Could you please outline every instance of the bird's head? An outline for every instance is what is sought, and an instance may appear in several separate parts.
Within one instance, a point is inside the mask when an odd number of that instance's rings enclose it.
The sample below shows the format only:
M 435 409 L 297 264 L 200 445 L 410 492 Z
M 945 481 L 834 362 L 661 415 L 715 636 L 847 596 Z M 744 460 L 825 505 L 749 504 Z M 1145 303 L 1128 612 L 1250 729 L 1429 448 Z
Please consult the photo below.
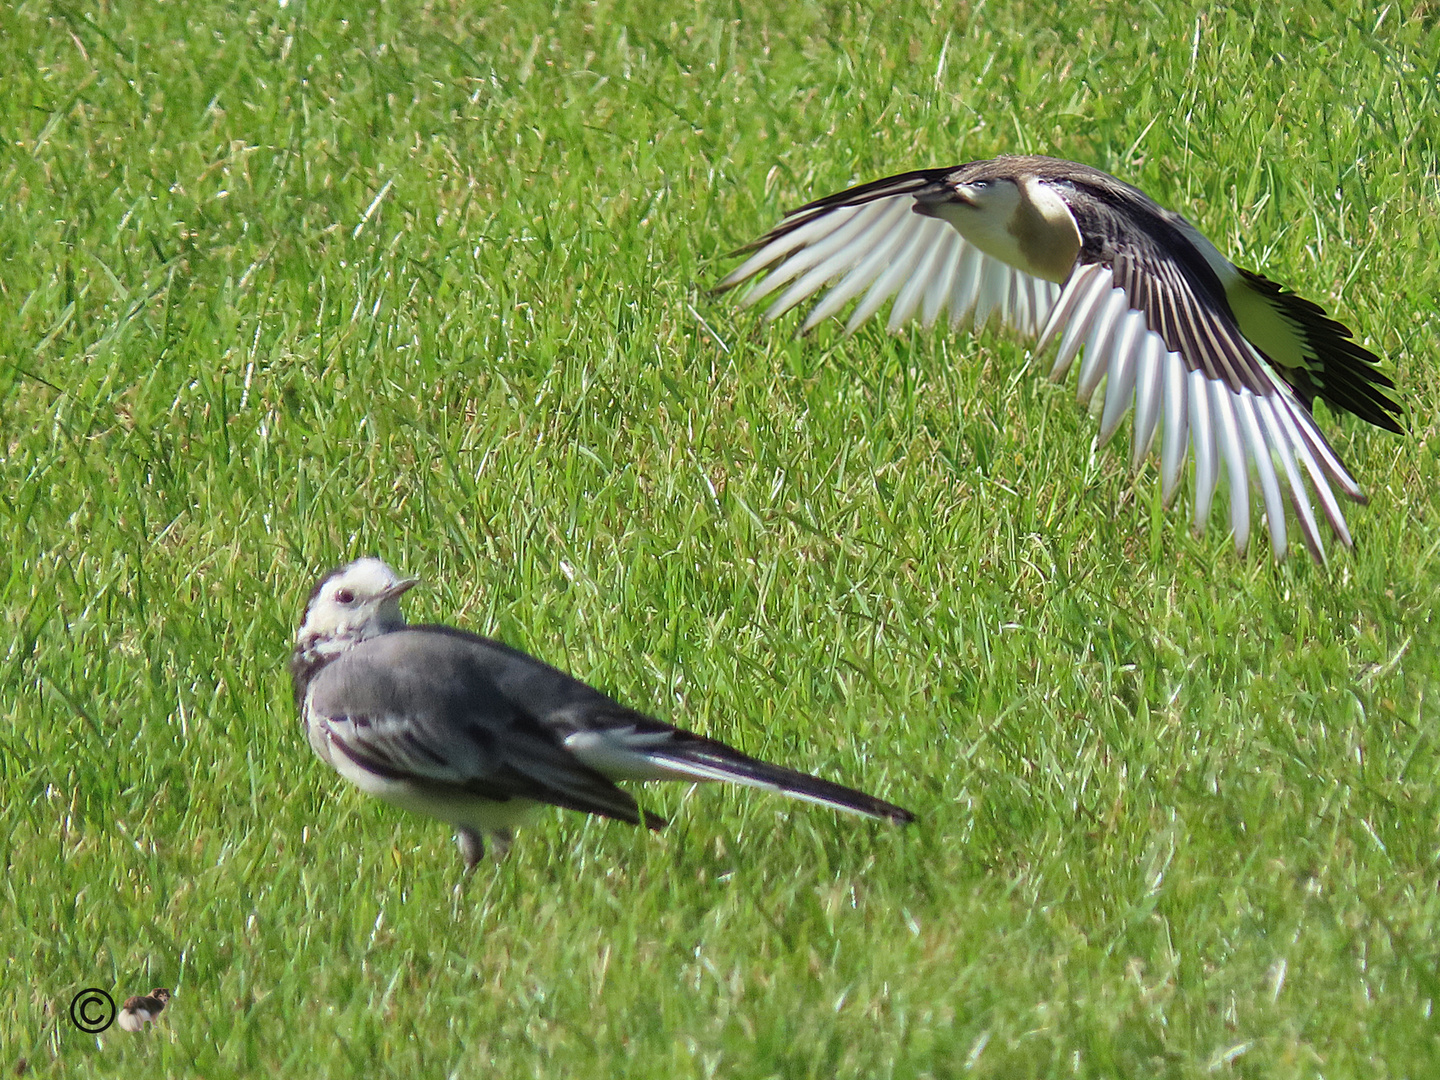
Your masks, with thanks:
M 1015 240 L 1012 231 L 1024 194 L 1015 178 L 1007 176 L 961 181 L 951 178 L 935 185 L 933 190 L 917 193 L 914 209 L 916 213 L 946 220 L 969 241 L 982 250 L 1014 265 Z
M 1015 216 L 1022 200 L 1022 192 L 1015 176 L 1001 176 L 962 181 L 950 178 L 916 194 L 916 213 L 949 220 L 965 233 L 978 229 L 1004 231 Z
M 953 198 L 962 206 L 976 214 L 994 217 L 1002 221 L 1009 221 L 1021 199 L 1020 189 L 1015 177 L 1005 177 L 983 178 L 968 182 L 957 183 L 952 186 Z
M 971 244 L 1017 271 L 1061 284 L 1068 279 L 1081 248 L 1081 237 L 1073 214 L 1058 189 L 1029 170 L 1015 165 L 1013 159 L 999 159 L 966 167 L 915 195 L 914 212 L 947 221 Z M 984 166 L 991 174 L 976 177 L 968 175 L 976 166 Z M 996 165 L 1005 167 L 1005 173 L 995 172 Z
M 321 580 L 311 595 L 302 624 L 297 632 L 297 647 L 303 651 L 316 650 L 323 653 L 346 647 L 404 626 L 405 620 L 399 606 L 399 597 L 419 582 L 413 578 L 401 578 L 388 564 L 377 558 L 365 557 L 336 569 Z

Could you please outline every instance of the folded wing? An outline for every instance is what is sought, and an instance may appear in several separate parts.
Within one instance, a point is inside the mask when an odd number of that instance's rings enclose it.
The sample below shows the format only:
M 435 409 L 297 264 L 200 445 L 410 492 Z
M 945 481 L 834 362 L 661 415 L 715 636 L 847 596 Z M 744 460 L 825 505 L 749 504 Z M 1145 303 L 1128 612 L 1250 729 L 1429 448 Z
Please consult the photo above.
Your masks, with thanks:
M 634 798 L 569 751 L 555 732 L 503 697 L 491 679 L 466 656 L 464 639 L 407 630 L 390 633 L 360 644 L 318 674 L 310 690 L 311 721 L 324 727 L 334 751 L 371 775 L 412 785 L 436 794 L 504 801 L 520 797 L 638 824 L 642 817 Z M 664 820 L 645 814 L 647 824 L 659 828 Z

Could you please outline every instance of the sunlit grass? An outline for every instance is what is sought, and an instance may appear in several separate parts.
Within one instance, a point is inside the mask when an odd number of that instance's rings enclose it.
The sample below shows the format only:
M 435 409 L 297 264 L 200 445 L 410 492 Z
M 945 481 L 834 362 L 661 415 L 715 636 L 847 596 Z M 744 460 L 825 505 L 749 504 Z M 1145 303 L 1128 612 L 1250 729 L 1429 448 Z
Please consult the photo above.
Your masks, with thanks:
M 1 10 L 0 415 L 6 548 L 0 730 L 7 984 L 0 1067 L 43 1076 L 935 1076 L 1424 1077 L 1437 1067 L 1440 761 L 1436 744 L 1440 344 L 1440 33 L 1428 15 L 1140 5 L 476 5 L 103 5 L 19 3 Z M 1358 546 L 1329 565 L 1236 558 L 1219 520 L 1197 541 L 1185 511 L 1160 512 L 1153 467 L 1132 482 L 1122 453 L 1092 450 L 1094 423 L 1005 335 L 818 331 L 804 341 L 707 292 L 743 245 L 795 204 L 867 178 L 1012 151 L 1049 152 L 1114 171 L 1190 217 L 1226 252 L 1327 305 L 1388 361 L 1409 411 L 1407 438 L 1321 416 L 1372 503 L 1348 509 Z M 364 800 L 309 755 L 283 668 L 308 587 L 327 566 L 366 552 L 427 579 L 409 610 L 505 638 L 662 717 L 907 805 L 923 820 L 902 833 L 744 791 L 668 788 L 641 794 L 675 824 L 659 836 L 555 811 L 467 884 L 444 827 Z M 121 996 L 164 984 L 177 993 L 156 1034 L 82 1036 L 66 1016 L 72 993 L 93 984 Z

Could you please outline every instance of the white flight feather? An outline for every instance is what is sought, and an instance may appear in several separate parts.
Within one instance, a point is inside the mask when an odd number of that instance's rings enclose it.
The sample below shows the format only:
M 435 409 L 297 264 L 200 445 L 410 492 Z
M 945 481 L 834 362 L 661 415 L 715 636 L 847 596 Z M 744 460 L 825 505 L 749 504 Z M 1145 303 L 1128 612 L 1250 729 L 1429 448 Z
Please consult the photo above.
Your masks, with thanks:
M 1183 360 L 1178 354 L 1166 351 L 1162 362 L 1164 369 L 1164 431 L 1162 443 L 1162 502 L 1168 508 L 1178 490 L 1187 451 L 1187 403 L 1188 381 Z
M 1209 394 L 1207 388 L 1208 381 L 1199 369 L 1188 372 L 1188 398 L 1190 409 L 1189 424 L 1194 452 L 1194 502 L 1192 528 L 1198 536 L 1206 527 L 1218 477 L 1214 429 L 1212 425 Z
M 1287 536 L 1283 497 L 1275 471 L 1269 446 L 1265 439 L 1254 407 L 1255 395 L 1247 388 L 1233 398 L 1238 417 L 1255 466 L 1266 511 L 1266 520 L 1274 553 L 1277 558 L 1283 558 L 1286 550 Z
M 1180 487 L 1188 451 L 1194 447 L 1194 530 L 1205 528 L 1222 469 L 1227 476 L 1231 530 L 1238 550 L 1246 550 L 1250 532 L 1249 489 L 1259 488 L 1274 553 L 1283 558 L 1288 541 L 1283 502 L 1288 491 L 1306 543 L 1321 561 L 1325 558 L 1312 505 L 1303 480 L 1307 475 L 1329 523 L 1346 545 L 1351 539 L 1330 483 L 1357 499 L 1361 491 L 1294 394 L 1247 341 L 1240 344 L 1267 384 L 1263 395 L 1207 376 L 1169 348 L 1114 280 L 1113 270 L 1096 262 L 1077 267 L 1062 286 L 981 251 L 942 218 L 914 214 L 915 198 L 907 191 L 851 208 L 825 210 L 759 250 L 720 283 L 727 288 L 770 268 L 745 296 L 746 307 L 788 284 L 766 312 L 766 319 L 777 317 L 811 295 L 822 294 L 801 325 L 807 331 L 861 297 L 844 324 L 847 335 L 893 298 L 886 329 L 897 333 L 916 314 L 927 328 L 948 308 L 952 327 L 970 319 L 977 332 L 996 314 L 1003 324 L 1038 337 L 1036 353 L 1060 335 L 1050 380 L 1062 381 L 1084 345 L 1075 394 L 1099 420 L 1098 444 L 1111 440 L 1134 403 L 1131 471 L 1137 471 L 1152 450 L 1157 430 L 1164 428 L 1159 452 L 1163 502 L 1170 507 Z M 1183 295 L 1175 313 L 1195 336 L 1219 345 L 1214 324 L 1189 301 L 1188 286 L 1173 266 L 1160 274 Z M 1189 223 L 1178 226 L 1229 291 L 1245 284 L 1238 270 Z
M 1233 394 L 1222 381 L 1209 382 L 1212 411 L 1212 415 L 1216 420 L 1216 440 L 1226 464 L 1229 483 L 1229 503 L 1231 530 L 1237 550 L 1243 554 L 1248 546 L 1250 526 L 1249 490 L 1245 448 L 1239 429 L 1233 406 Z
M 1092 322 L 1077 383 L 1077 399 L 1083 404 L 1088 404 L 1108 366 L 1110 358 L 1110 346 L 1115 326 L 1121 314 L 1129 309 L 1124 290 L 1117 288 L 1112 288 L 1103 305 Z
M 1135 415 L 1131 457 L 1131 473 L 1138 472 L 1150 449 L 1160 417 L 1163 394 L 1162 376 L 1166 353 L 1162 339 L 1152 331 L 1147 330 L 1138 353 L 1135 383 Z
M 1136 381 L 1138 354 L 1146 331 L 1144 313 L 1131 309 L 1124 314 L 1115 333 L 1115 343 L 1107 374 L 1107 388 L 1099 435 L 1099 445 L 1105 446 L 1118 429 L 1130 404 Z

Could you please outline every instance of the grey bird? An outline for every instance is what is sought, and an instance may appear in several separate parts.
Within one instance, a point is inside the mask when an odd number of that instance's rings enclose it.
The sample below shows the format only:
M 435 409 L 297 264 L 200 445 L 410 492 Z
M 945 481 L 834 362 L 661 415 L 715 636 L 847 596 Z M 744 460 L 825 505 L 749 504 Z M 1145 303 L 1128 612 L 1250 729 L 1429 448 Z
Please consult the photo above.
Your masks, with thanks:
M 765 789 L 838 810 L 900 824 L 915 820 L 909 811 L 843 786 L 752 758 L 720 742 L 673 727 L 624 706 L 573 677 L 505 644 L 446 625 L 406 625 L 398 599 L 415 584 L 377 558 L 361 558 L 326 575 L 310 596 L 291 662 L 295 700 L 315 754 L 358 788 L 404 809 L 436 818 L 453 826 L 468 873 L 483 856 L 485 835 L 508 845 L 512 829 L 545 803 L 659 829 L 666 820 L 643 810 L 617 780 L 725 781 Z
M 1261 495 L 1274 554 L 1283 559 L 1287 549 L 1286 494 L 1309 552 L 1322 563 L 1326 558 L 1305 478 L 1338 539 L 1348 547 L 1353 542 L 1332 487 L 1359 503 L 1367 500 L 1311 416 L 1314 398 L 1398 434 L 1400 407 L 1380 390 L 1395 384 L 1376 367 L 1379 360 L 1319 306 L 1225 258 L 1190 222 L 1113 176 L 1081 164 L 1040 156 L 1008 156 L 951 167 L 905 172 L 817 200 L 786 215 L 772 231 L 737 254 L 754 252 L 719 284 L 717 292 L 754 280 L 743 301 L 747 307 L 777 293 L 764 316 L 773 320 L 810 297 L 820 297 L 800 327 L 803 333 L 856 300 L 844 328 L 849 334 L 892 299 L 887 328 L 896 333 L 915 316 L 928 328 L 946 311 L 954 328 L 972 318 L 977 328 L 997 314 L 1002 324 L 1038 338 L 1036 353 L 1058 334 L 1060 341 L 1050 380 L 1063 381 L 1083 343 L 1078 398 L 1100 416 L 1099 442 L 1108 442 L 1133 404 L 1132 470 L 1140 470 L 1159 428 L 1163 501 L 1169 507 L 1178 491 L 1189 444 L 1194 456 L 1194 532 L 1203 534 L 1223 462 L 1230 489 L 1230 528 L 1241 555 L 1250 541 L 1250 472 Z
M 126 999 L 117 1017 L 118 1026 L 123 1030 L 130 1032 L 141 1031 L 146 1025 L 155 1021 L 171 999 L 171 991 L 165 988 L 153 988 L 148 995 L 134 995 Z

